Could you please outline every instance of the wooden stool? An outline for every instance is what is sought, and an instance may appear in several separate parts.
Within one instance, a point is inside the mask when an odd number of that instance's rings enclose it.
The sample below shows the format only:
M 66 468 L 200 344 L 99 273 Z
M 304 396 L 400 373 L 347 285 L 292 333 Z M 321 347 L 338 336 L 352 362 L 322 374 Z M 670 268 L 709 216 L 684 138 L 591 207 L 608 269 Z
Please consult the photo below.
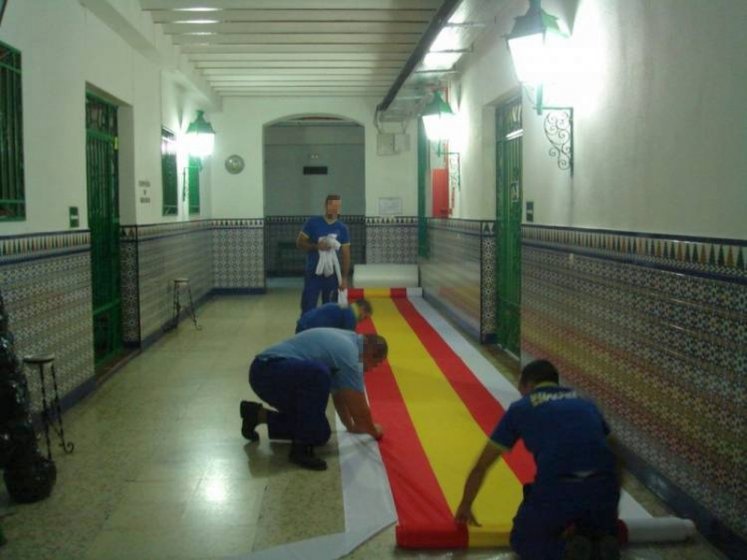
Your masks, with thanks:
M 189 303 L 185 308 L 192 320 L 196 330 L 200 330 L 195 312 L 191 289 L 188 278 L 181 277 L 173 280 L 173 288 L 172 299 L 173 305 L 172 328 L 176 328 L 178 326 L 179 318 L 182 306 L 180 300 L 180 293 L 185 287 L 187 294 Z
M 61 408 L 59 399 L 55 365 L 55 354 L 48 354 L 46 355 L 30 355 L 23 358 L 24 364 L 32 367 L 37 365 L 40 379 L 42 399 L 42 421 L 44 429 L 48 455 L 48 459 L 52 459 L 50 438 L 49 431 L 50 425 L 55 432 L 60 440 L 60 446 L 66 454 L 74 452 L 74 443 L 65 441 Z M 46 392 L 45 369 L 49 366 L 53 383 L 54 397 L 48 401 Z

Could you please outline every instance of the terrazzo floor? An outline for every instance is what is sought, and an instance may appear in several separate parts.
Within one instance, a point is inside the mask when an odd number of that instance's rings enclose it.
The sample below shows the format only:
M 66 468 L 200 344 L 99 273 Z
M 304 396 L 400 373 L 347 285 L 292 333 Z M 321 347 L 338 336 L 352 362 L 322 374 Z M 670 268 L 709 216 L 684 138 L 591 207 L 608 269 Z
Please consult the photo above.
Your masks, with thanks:
M 286 459 L 288 444 L 268 442 L 261 427 L 262 442 L 249 445 L 239 434 L 238 400 L 253 397 L 247 382 L 247 370 L 253 354 L 293 333 L 298 307 L 299 288 L 291 282 L 275 282 L 264 296 L 222 296 L 198 308 L 199 332 L 187 320 L 125 366 L 64 416 L 66 436 L 77 445 L 73 455 L 54 454 L 59 476 L 51 498 L 32 505 L 13 505 L 0 485 L 0 524 L 9 543 L 0 548 L 1 560 L 215 559 L 240 556 L 281 544 L 344 530 L 340 476 L 335 437 L 321 452 L 331 467 L 325 472 L 308 472 L 291 466 Z M 350 554 L 349 558 L 429 558 L 513 559 L 506 551 L 420 552 L 397 550 L 394 545 L 394 530 L 391 526 Z M 650 560 L 714 559 L 723 558 L 700 538 L 689 544 L 626 550 L 623 558 Z M 633 479 L 626 481 L 626 489 L 654 514 L 666 514 L 666 509 Z M 481 348 L 486 357 L 498 365 L 502 359 Z

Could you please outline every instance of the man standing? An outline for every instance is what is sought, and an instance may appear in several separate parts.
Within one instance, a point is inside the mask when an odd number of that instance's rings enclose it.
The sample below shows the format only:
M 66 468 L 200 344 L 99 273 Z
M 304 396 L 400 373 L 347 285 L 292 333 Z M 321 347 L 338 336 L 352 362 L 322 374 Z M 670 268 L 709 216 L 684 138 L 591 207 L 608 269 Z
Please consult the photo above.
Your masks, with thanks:
M 295 332 L 298 333 L 313 328 L 328 327 L 354 331 L 358 323 L 366 319 L 371 316 L 373 312 L 371 304 L 368 300 L 362 298 L 355 301 L 347 307 L 336 303 L 327 303 L 308 311 L 301 316 L 297 323 Z
M 337 291 L 347 289 L 347 279 L 350 267 L 350 240 L 347 226 L 338 219 L 341 208 L 341 196 L 336 194 L 330 194 L 325 199 L 325 215 L 312 217 L 307 220 L 297 238 L 296 244 L 299 249 L 307 252 L 303 291 L 301 301 L 301 314 L 316 307 L 320 293 L 322 302 L 336 301 Z M 334 268 L 336 262 L 339 268 Z
M 313 447 L 325 444 L 332 433 L 325 412 L 330 392 L 339 417 L 349 432 L 369 435 L 379 440 L 383 433 L 382 428 L 373 422 L 365 394 L 362 374 L 386 359 L 388 350 L 386 340 L 379 335 L 359 335 L 353 332 L 330 328 L 318 328 L 305 331 L 267 349 L 256 356 L 250 367 L 249 382 L 255 393 L 276 410 L 265 409 L 261 403 L 241 401 L 242 434 L 247 440 L 256 441 L 260 438 L 255 430 L 258 424 L 267 423 L 269 439 L 290 439 L 292 443 L 289 460 L 302 467 L 313 470 L 326 470 L 326 461 L 315 456 Z

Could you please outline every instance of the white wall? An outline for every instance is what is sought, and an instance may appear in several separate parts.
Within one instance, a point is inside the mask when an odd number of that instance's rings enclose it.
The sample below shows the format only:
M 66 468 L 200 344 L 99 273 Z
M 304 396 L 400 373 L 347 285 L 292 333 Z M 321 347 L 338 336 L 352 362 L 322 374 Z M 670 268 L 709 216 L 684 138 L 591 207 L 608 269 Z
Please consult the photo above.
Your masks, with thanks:
M 417 161 L 415 127 L 410 125 L 411 141 L 409 150 L 392 156 L 377 156 L 377 130 L 373 123 L 374 109 L 380 98 L 338 98 L 290 97 L 273 99 L 265 98 L 228 98 L 223 101 L 223 111 L 211 113 L 209 117 L 216 131 L 216 143 L 212 168 L 212 215 L 217 218 L 255 218 L 263 216 L 263 126 L 294 116 L 311 114 L 341 117 L 361 124 L 365 130 L 365 160 L 366 214 L 378 215 L 378 197 L 401 197 L 403 201 L 403 215 L 417 215 Z M 244 157 L 246 166 L 242 174 L 230 175 L 223 166 L 224 160 L 233 153 Z
M 552 15 L 574 14 L 571 43 L 583 66 L 575 78 L 575 170 L 573 179 L 546 153 L 550 146 L 544 136 L 542 117 L 536 116 L 524 97 L 524 199 L 535 202 L 535 222 L 543 224 L 735 238 L 747 238 L 744 216 L 747 204 L 747 106 L 744 102 L 747 85 L 747 37 L 742 28 L 747 16 L 747 2 L 686 0 L 580 0 L 576 3 L 547 0 L 542 7 Z M 452 87 L 451 98 L 458 97 L 461 117 L 468 125 L 462 148 L 462 194 L 457 209 L 457 218 L 494 218 L 494 163 L 492 103 L 515 87 L 502 35 L 512 27 L 511 17 L 523 13 L 525 6 L 501 17 L 491 36 L 482 39 L 473 55 L 468 55 L 461 80 Z
M 346 214 L 365 215 L 365 164 L 364 129 L 360 126 L 273 126 L 265 127 L 264 155 L 265 177 L 264 200 L 265 216 L 319 214 L 323 208 L 323 202 L 329 193 L 339 194 L 342 198 L 342 212 Z M 326 166 L 328 173 L 324 175 L 303 175 L 304 166 Z
M 125 144 L 119 166 L 123 167 L 120 187 L 121 224 L 161 222 L 161 185 L 160 136 L 162 106 L 161 79 L 162 68 L 155 55 L 146 56 L 75 0 L 35 0 L 9 2 L 0 29 L 0 40 L 21 51 L 22 63 L 26 220 L 21 222 L 0 222 L 0 235 L 69 230 L 68 206 L 79 206 L 80 229 L 87 228 L 85 101 L 86 87 L 93 87 L 121 106 L 120 141 Z M 169 108 L 179 107 L 187 121 L 193 119 L 198 97 L 190 91 L 176 99 L 170 91 L 162 95 Z M 139 202 L 142 191 L 135 190 L 138 181 L 150 181 L 149 204 Z M 204 201 L 209 213 L 209 170 L 203 173 Z M 140 12 L 133 12 L 135 19 L 142 19 Z

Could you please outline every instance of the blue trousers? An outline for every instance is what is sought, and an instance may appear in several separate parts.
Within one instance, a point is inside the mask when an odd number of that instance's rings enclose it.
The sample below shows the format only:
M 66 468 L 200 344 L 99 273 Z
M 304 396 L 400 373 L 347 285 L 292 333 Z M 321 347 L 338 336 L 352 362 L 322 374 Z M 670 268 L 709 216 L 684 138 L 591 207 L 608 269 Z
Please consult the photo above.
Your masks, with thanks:
M 327 277 L 315 275 L 313 271 L 305 273 L 304 282 L 304 287 L 301 300 L 301 314 L 317 307 L 317 303 L 320 295 L 323 304 L 331 301 L 333 302 L 337 301 L 338 281 L 336 275 Z
M 250 386 L 263 401 L 277 410 L 268 410 L 267 420 L 269 439 L 284 439 L 303 444 L 322 445 L 330 439 L 331 431 L 325 412 L 330 392 L 330 372 L 328 367 L 320 362 L 291 359 L 276 359 L 264 360 L 260 358 L 254 360 L 250 368 L 249 377 Z
M 513 527 L 510 537 L 511 546 L 522 560 L 558 560 L 562 558 L 565 542 L 561 537 L 564 530 L 571 524 L 575 524 L 578 529 L 592 535 L 615 535 L 618 515 L 619 486 L 614 475 L 610 474 L 577 481 L 524 485 L 524 498 L 513 521 Z

